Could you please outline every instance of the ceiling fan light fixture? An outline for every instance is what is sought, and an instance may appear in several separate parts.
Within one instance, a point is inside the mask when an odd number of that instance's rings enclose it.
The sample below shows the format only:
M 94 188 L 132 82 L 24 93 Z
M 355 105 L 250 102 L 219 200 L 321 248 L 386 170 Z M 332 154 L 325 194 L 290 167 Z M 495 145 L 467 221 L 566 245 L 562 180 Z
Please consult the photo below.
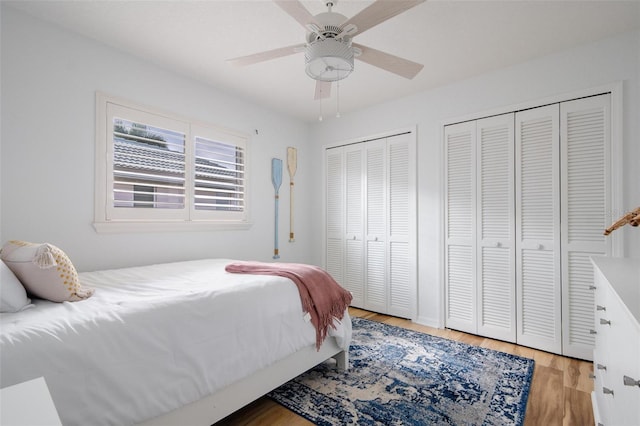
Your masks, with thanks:
M 331 38 L 327 38 L 318 40 L 308 44 L 305 50 L 305 71 L 312 79 L 331 82 L 340 80 L 345 78 L 354 70 L 354 49 L 349 42 L 342 41 Z

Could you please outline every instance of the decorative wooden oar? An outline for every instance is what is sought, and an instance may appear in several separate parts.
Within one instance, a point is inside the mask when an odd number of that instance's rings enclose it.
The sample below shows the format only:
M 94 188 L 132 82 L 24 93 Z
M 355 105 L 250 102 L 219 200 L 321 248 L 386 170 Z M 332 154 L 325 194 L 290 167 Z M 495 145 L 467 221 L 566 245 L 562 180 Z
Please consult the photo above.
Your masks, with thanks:
M 287 147 L 287 164 L 290 180 L 290 225 L 289 242 L 295 242 L 294 233 L 294 178 L 297 168 L 297 149 L 293 147 Z
M 274 248 L 274 252 L 273 259 L 279 259 L 278 240 L 278 221 L 279 199 L 279 189 L 281 185 L 282 181 L 282 160 L 277 158 L 272 158 L 272 181 L 275 192 L 275 225 Z

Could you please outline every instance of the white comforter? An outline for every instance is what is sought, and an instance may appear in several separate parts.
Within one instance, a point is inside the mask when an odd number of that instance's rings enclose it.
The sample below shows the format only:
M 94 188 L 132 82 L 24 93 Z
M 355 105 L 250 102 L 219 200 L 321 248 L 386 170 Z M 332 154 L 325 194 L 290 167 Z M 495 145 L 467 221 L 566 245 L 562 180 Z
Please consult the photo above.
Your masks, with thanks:
M 210 394 L 304 347 L 315 344 L 315 329 L 304 317 L 297 288 L 290 280 L 280 277 L 231 274 L 225 272 L 224 267 L 231 260 L 213 259 L 79 274 L 82 284 L 96 289 L 94 296 L 84 301 L 58 303 L 36 300 L 34 308 L 18 313 L 0 315 L 0 388 L 44 376 L 64 425 L 133 424 L 165 413 Z M 347 315 L 331 333 L 346 350 L 351 339 L 351 323 Z

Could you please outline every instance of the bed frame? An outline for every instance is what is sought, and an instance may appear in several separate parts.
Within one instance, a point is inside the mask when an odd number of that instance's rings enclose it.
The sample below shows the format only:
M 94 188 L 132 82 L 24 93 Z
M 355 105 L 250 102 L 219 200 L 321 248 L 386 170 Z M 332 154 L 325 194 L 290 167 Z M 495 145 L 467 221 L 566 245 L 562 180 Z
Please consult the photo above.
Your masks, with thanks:
M 328 337 L 317 352 L 314 345 L 307 347 L 249 376 L 234 383 L 215 393 L 163 415 L 149 420 L 140 424 L 142 426 L 173 426 L 177 424 L 209 426 L 250 403 L 276 388 L 326 360 L 335 358 L 337 368 L 344 371 L 348 368 L 348 352 L 341 349 L 333 337 Z

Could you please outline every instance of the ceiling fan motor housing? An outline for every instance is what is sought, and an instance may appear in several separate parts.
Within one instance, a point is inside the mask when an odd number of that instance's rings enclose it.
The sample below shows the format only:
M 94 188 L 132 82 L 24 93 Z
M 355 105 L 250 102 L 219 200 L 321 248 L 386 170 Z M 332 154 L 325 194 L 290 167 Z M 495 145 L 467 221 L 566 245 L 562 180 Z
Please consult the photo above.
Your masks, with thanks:
M 316 80 L 327 81 L 336 81 L 347 77 L 354 70 L 354 52 L 350 44 L 332 38 L 328 38 L 323 40 L 318 40 L 307 45 L 305 52 L 306 73 L 312 78 Z
M 341 24 L 347 21 L 346 16 L 333 12 L 325 12 L 315 16 L 316 22 L 322 26 L 315 31 L 308 33 L 305 54 L 306 73 L 315 80 L 328 81 L 336 81 L 347 77 L 354 70 L 354 50 L 351 44 L 351 37 L 347 36 L 337 38 L 342 32 Z

